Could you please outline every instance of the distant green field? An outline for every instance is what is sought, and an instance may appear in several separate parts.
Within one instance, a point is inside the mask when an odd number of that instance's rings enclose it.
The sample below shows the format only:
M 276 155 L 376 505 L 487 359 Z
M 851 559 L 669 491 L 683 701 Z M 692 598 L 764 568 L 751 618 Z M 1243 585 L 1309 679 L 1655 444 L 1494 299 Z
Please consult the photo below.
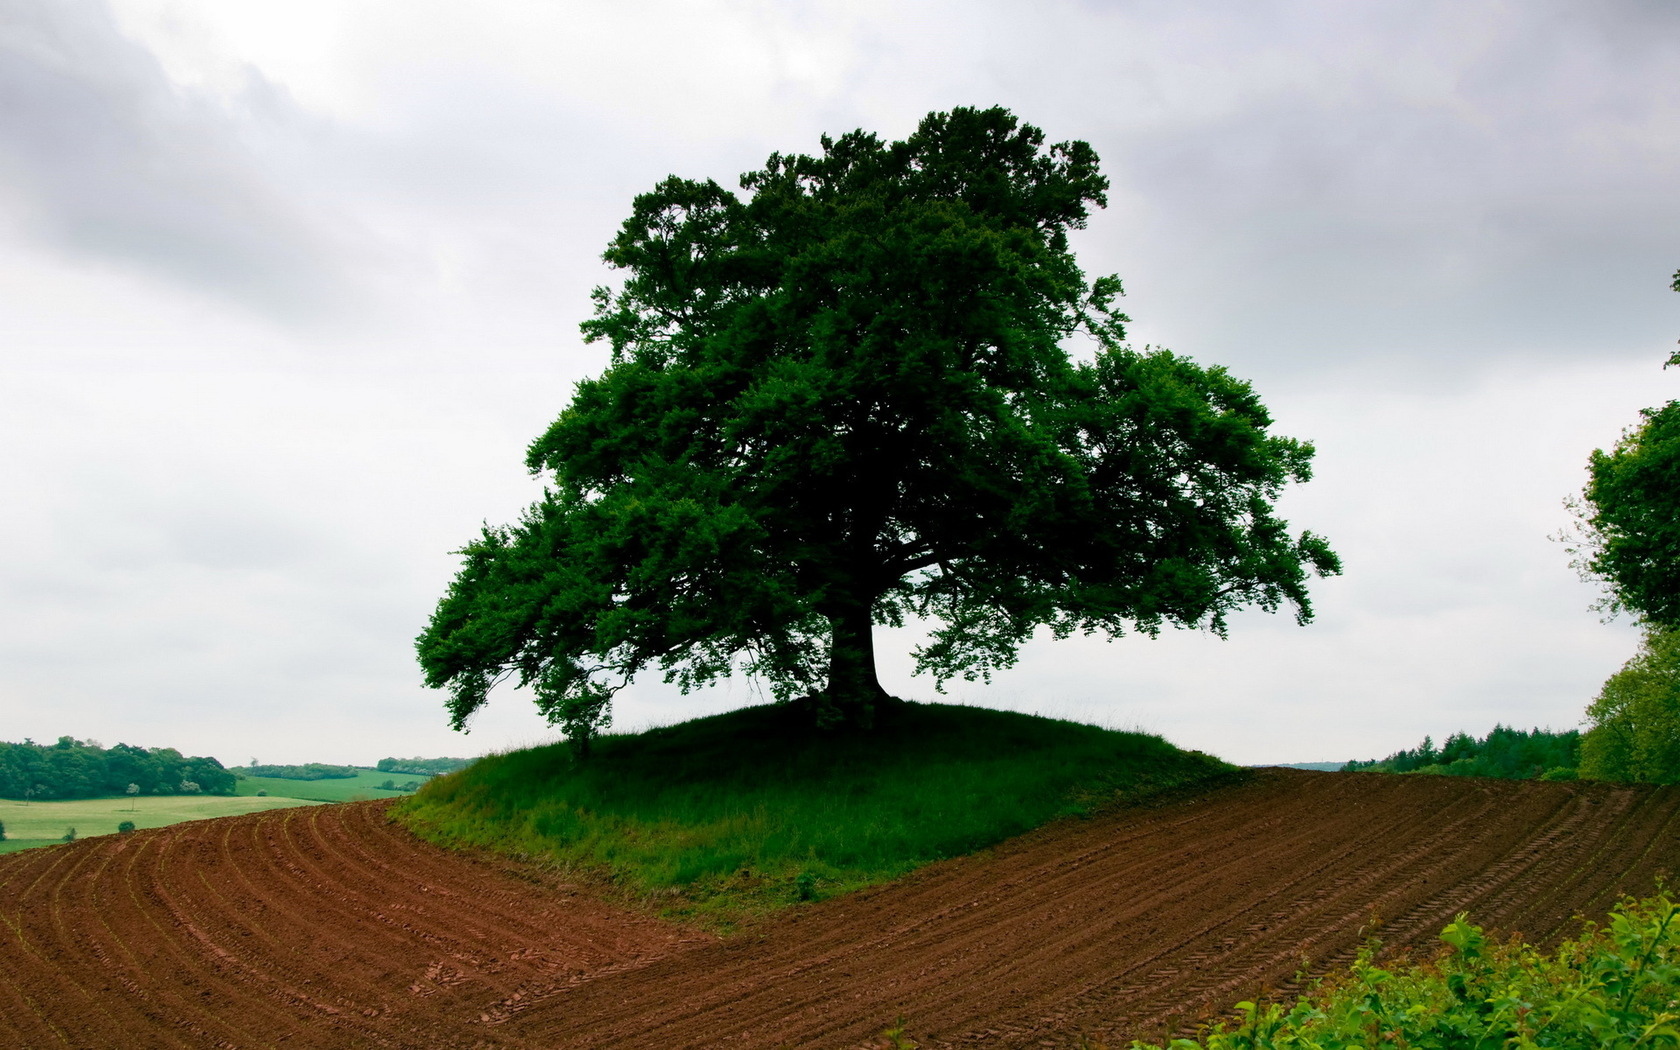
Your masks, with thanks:
M 429 778 L 419 775 L 366 770 L 355 777 L 315 780 L 300 780 L 266 777 L 245 777 L 237 781 L 235 790 L 237 796 L 254 796 L 261 790 L 271 797 L 337 802 L 399 797 L 407 793 L 383 789 L 378 786 L 390 780 L 399 785 L 411 782 L 423 783 Z
M 0 854 L 60 842 L 67 829 L 74 826 L 79 838 L 117 833 L 117 825 L 124 820 L 133 821 L 137 828 L 156 828 L 187 821 L 313 804 L 293 797 L 265 797 L 191 796 L 149 796 L 30 802 L 0 799 L 0 821 L 4 824 L 7 840 L 0 843 Z

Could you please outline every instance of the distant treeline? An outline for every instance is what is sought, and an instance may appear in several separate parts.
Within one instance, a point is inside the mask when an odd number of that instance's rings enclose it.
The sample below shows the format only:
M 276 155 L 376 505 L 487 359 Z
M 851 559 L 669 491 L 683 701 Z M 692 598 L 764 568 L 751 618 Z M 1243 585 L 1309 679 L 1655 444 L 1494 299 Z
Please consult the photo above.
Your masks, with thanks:
M 186 757 L 172 748 L 143 748 L 120 743 L 108 749 L 91 740 L 79 741 L 64 735 L 51 745 L 37 744 L 27 739 L 21 743 L 0 742 L 0 797 L 15 799 L 69 799 L 127 795 L 230 794 L 235 790 L 235 776 L 212 757 Z
M 1417 748 L 1397 752 L 1381 760 L 1351 761 L 1342 767 L 1343 771 L 1367 771 L 1477 776 L 1510 779 L 1574 779 L 1580 762 L 1581 734 L 1575 730 L 1556 732 L 1538 728 L 1527 731 L 1497 725 L 1485 738 L 1477 739 L 1461 732 L 1450 735 L 1438 748 L 1428 735 Z
M 238 772 L 246 776 L 312 781 L 317 780 L 354 778 L 363 771 L 356 767 L 313 763 L 285 765 L 281 764 L 254 764 L 239 768 Z
M 437 775 L 452 772 L 471 764 L 475 760 L 460 758 L 395 758 L 390 757 L 379 760 L 376 767 L 378 771 L 422 775 Z

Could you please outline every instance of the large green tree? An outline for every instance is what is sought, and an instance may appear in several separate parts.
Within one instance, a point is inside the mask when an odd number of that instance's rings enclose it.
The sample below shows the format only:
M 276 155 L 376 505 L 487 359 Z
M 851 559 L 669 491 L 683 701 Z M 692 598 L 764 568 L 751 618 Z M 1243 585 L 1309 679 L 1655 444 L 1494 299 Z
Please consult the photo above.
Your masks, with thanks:
M 1578 521 L 1571 550 L 1575 565 L 1584 577 L 1604 583 L 1607 593 L 1602 606 L 1612 613 L 1626 611 L 1649 625 L 1668 630 L 1680 629 L 1680 400 L 1671 400 L 1664 406 L 1642 410 L 1640 423 L 1626 430 L 1611 451 L 1594 450 L 1589 459 L 1589 480 L 1579 500 L 1571 501 Z M 1680 293 L 1680 275 L 1675 274 L 1673 289 Z M 1680 352 L 1666 364 L 1680 365 Z
M 1310 619 L 1307 576 L 1338 572 L 1338 560 L 1319 536 L 1291 533 L 1272 506 L 1285 484 L 1309 477 L 1311 445 L 1269 433 L 1271 418 L 1248 384 L 1165 351 L 1127 346 L 1116 277 L 1087 282 L 1068 245 L 1108 186 L 1087 143 L 1045 144 L 1043 133 L 997 108 L 930 114 L 906 140 L 888 143 L 861 131 L 822 141 L 821 155 L 773 155 L 733 192 L 714 182 L 670 177 L 637 200 L 604 259 L 626 275 L 619 290 L 597 289 L 584 337 L 611 346 L 610 366 L 578 386 L 571 404 L 529 450 L 527 465 L 551 484 L 516 525 L 489 529 L 463 550 L 464 564 L 416 645 L 429 686 L 450 688 L 449 712 L 458 729 L 506 677 L 531 687 L 542 712 L 580 743 L 607 720 L 612 693 L 649 667 L 687 689 L 739 670 L 760 676 L 780 700 L 805 699 L 820 723 L 847 717 L 865 725 L 884 694 L 877 680 L 871 628 L 920 616 L 934 626 L 916 661 L 941 682 L 1006 667 L 1034 630 L 1156 634 L 1165 624 L 1224 630 L 1228 612 L 1250 604 Z

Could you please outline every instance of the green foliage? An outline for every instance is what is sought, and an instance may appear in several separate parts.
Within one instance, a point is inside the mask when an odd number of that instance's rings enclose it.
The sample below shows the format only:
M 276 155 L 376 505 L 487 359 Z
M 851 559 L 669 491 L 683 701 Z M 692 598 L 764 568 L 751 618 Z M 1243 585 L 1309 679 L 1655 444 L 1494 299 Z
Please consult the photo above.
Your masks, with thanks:
M 238 770 L 241 775 L 252 777 L 287 779 L 310 781 L 328 779 L 347 779 L 359 776 L 364 771 L 358 767 L 315 763 L 283 765 L 254 763 Z
M 1200 1039 L 1172 1039 L 1169 1050 L 1348 1050 L 1377 1047 L 1447 1050 L 1586 1048 L 1674 1047 L 1680 1044 L 1680 911 L 1664 891 L 1649 899 L 1620 903 L 1604 928 L 1588 922 L 1583 935 L 1548 955 L 1520 942 L 1493 943 L 1462 914 L 1442 932 L 1443 953 L 1431 963 L 1378 965 L 1375 942 L 1363 949 L 1348 974 L 1333 978 L 1292 1004 L 1237 1003 L 1240 1020 L 1217 1024 Z M 1133 1042 L 1133 1050 L 1162 1050 L 1157 1044 Z
M 1527 731 L 1496 725 L 1485 738 L 1477 739 L 1461 732 L 1452 734 L 1438 749 L 1428 735 L 1417 748 L 1402 750 L 1379 760 L 1349 761 L 1341 770 L 1476 776 L 1510 779 L 1572 779 L 1581 755 L 1581 735 L 1576 729 L 1560 732 L 1537 728 Z
M 1662 784 L 1680 783 L 1680 630 L 1647 629 L 1638 653 L 1606 682 L 1587 712 L 1591 725 L 1582 745 L 1581 775 L 1593 779 Z
M 212 757 L 185 757 L 172 748 L 145 749 L 120 743 L 107 750 L 96 743 L 63 736 L 53 745 L 0 742 L 0 798 L 70 800 L 123 794 L 131 784 L 138 785 L 137 794 L 166 795 L 201 792 L 226 795 L 234 791 L 235 776 Z
M 1680 366 L 1680 351 L 1677 351 L 1671 355 L 1664 367 L 1671 366 Z M 1673 280 L 1672 289 L 1677 292 L 1680 292 L 1680 271 L 1677 271 Z
M 1642 423 L 1628 429 L 1610 453 L 1595 449 L 1589 460 L 1590 479 L 1580 498 L 1568 501 L 1578 523 L 1575 531 L 1565 533 L 1574 567 L 1586 578 L 1604 583 L 1608 593 L 1600 606 L 1612 614 L 1627 610 L 1649 626 L 1680 629 L 1680 401 L 1673 400 L 1658 408 L 1641 410 Z M 1680 365 L 1680 352 L 1674 353 L 1663 366 Z M 1680 293 L 1680 276 L 1677 272 L 1672 288 Z
M 117 826 L 117 830 L 119 834 L 127 834 L 136 830 L 136 823 L 132 820 L 122 820 Z
M 905 1019 L 901 1014 L 893 1025 L 884 1030 L 872 1045 L 872 1050 L 917 1050 L 921 1045 L 909 1037 Z
M 428 686 L 450 689 L 450 719 L 459 729 L 505 677 L 530 687 L 547 718 L 581 743 L 609 721 L 611 695 L 640 671 L 656 669 L 685 690 L 740 670 L 760 676 L 777 700 L 807 698 L 820 722 L 848 716 L 866 725 L 880 693 L 870 627 L 924 616 L 935 628 L 916 665 L 939 681 L 982 678 L 1013 662 L 1018 646 L 1043 624 L 1056 635 L 1197 626 L 1223 632 L 1229 612 L 1252 604 L 1310 619 L 1306 577 L 1340 570 L 1321 537 L 1291 533 L 1272 508 L 1284 486 L 1310 477 L 1311 445 L 1269 433 L 1271 418 L 1250 386 L 1220 369 L 1126 342 L 1118 278 L 1085 279 L 1067 242 L 1109 185 L 1088 143 L 1045 144 L 1043 133 L 1000 108 L 930 114 L 906 141 L 886 143 L 862 130 L 822 142 L 821 156 L 777 155 L 741 178 L 741 196 L 715 183 L 671 177 L 640 197 L 604 259 L 627 275 L 620 290 L 598 289 L 585 337 L 611 345 L 610 367 L 578 386 L 571 404 L 530 448 L 526 465 L 553 485 L 516 525 L 483 531 L 416 646 Z M 1076 362 L 1064 348 L 1079 334 L 1091 356 Z
M 378 772 L 401 773 L 425 776 L 445 774 L 463 768 L 472 763 L 475 759 L 442 757 L 438 758 L 401 758 L 390 757 L 380 759 L 376 765 Z
M 815 873 L 805 870 L 795 877 L 794 883 L 796 899 L 800 901 L 809 901 L 815 899 L 816 891 L 819 880 Z
M 77 837 L 77 831 L 75 827 L 68 827 L 60 840 L 66 843 L 75 841 Z
M 803 896 L 824 897 L 894 878 L 926 862 L 983 848 L 1057 817 L 1087 812 L 1121 797 L 1213 782 L 1236 771 L 1204 754 L 1182 752 L 1156 737 L 1007 712 L 943 705 L 899 704 L 884 707 L 874 729 L 816 730 L 798 709 L 769 704 L 637 734 L 602 736 L 588 762 L 578 762 L 564 744 L 485 757 L 466 770 L 431 781 L 393 812 L 418 834 L 446 845 L 484 847 L 540 859 L 612 879 L 628 896 L 652 898 L 669 914 L 721 919 L 787 906 Z
M 1664 407 L 1642 410 L 1642 423 L 1628 430 L 1609 453 L 1596 449 L 1589 460 L 1590 480 L 1582 495 L 1587 509 L 1584 522 L 1590 542 L 1577 553 L 1579 567 L 1608 586 L 1607 608 L 1612 611 L 1628 610 L 1645 622 L 1659 627 L 1680 628 L 1680 401 L 1671 401 Z
M 6 834 L 4 822 L 0 820 L 0 842 L 4 842 L 6 839 Z

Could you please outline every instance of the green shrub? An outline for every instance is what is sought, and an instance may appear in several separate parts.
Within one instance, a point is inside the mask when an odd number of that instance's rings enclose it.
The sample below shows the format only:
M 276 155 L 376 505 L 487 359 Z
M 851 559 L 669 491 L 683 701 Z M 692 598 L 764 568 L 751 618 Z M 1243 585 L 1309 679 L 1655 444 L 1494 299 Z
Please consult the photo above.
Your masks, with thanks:
M 69 827 L 61 838 L 61 841 L 67 843 L 75 841 L 77 837 L 77 830 L 73 827 Z
M 812 872 L 806 871 L 799 874 L 795 879 L 795 891 L 797 899 L 801 901 L 811 901 L 815 896 L 818 877 Z
M 1580 771 L 1588 779 L 1665 784 L 1680 783 L 1680 630 L 1647 629 L 1638 653 L 1604 683 L 1600 693 L 1586 713 L 1592 724 L 1583 742 Z
M 127 834 L 136 830 L 136 826 L 133 820 L 123 820 L 118 824 L 117 828 L 118 834 Z
M 1435 1048 L 1439 1050 L 1673 1047 L 1680 1041 L 1680 909 L 1662 889 L 1644 901 L 1625 900 L 1614 909 L 1607 926 L 1588 923 L 1582 935 L 1548 955 L 1520 942 L 1488 943 L 1483 931 L 1461 915 L 1440 934 L 1445 950 L 1430 963 L 1377 965 L 1375 941 L 1361 950 L 1349 973 L 1331 978 L 1292 1004 L 1237 1003 L 1240 1020 L 1215 1024 L 1199 1039 L 1173 1039 L 1168 1050 L 1350 1050 L 1369 1047 Z M 1158 1044 L 1133 1041 L 1133 1050 L 1162 1050 Z

